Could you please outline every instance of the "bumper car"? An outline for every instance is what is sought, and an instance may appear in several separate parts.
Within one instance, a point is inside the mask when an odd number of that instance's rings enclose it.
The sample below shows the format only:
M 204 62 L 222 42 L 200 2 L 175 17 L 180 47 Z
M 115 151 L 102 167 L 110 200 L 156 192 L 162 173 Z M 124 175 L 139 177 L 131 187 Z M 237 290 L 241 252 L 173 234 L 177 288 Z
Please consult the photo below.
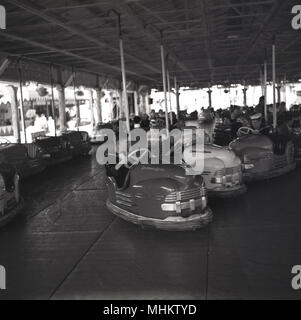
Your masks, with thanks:
M 104 139 L 105 137 L 102 132 L 103 129 L 110 129 L 117 133 L 118 133 L 119 122 L 117 121 L 111 121 L 113 122 L 105 123 L 99 123 L 92 131 L 89 135 L 91 138 L 91 144 L 100 144 L 104 142 Z
M 209 224 L 212 219 L 212 213 L 208 206 L 206 191 L 202 177 L 186 176 L 184 167 L 173 165 L 147 165 L 138 164 L 130 166 L 122 166 L 117 169 L 115 165 L 106 165 L 108 191 L 109 197 L 107 201 L 107 206 L 110 211 L 117 216 L 125 220 L 138 225 L 150 227 L 158 229 L 174 231 L 196 230 Z
M 45 165 L 42 157 L 38 151 L 38 147 L 34 144 L 27 144 L 11 143 L 2 138 L 0 141 L 0 150 L 1 158 L 3 162 L 10 163 L 17 171 L 21 179 L 37 174 L 41 172 L 45 169 Z
M 257 133 L 252 129 L 248 127 L 243 127 L 239 129 L 238 135 L 239 137 L 230 144 L 230 149 L 234 151 L 240 158 L 243 164 L 243 176 L 246 182 L 273 178 L 285 174 L 295 169 L 296 165 L 294 158 L 294 146 L 291 140 L 284 136 L 274 133 L 275 134 L 264 135 L 260 133 Z
M 235 137 L 233 136 L 232 125 L 221 122 L 217 122 L 214 129 L 214 135 L 213 133 L 214 142 L 216 145 L 223 146 L 229 146 L 229 144 L 233 141 Z
M 226 148 L 212 144 L 211 145 L 209 136 L 206 133 L 205 138 L 205 144 L 203 150 L 196 149 L 196 152 L 200 154 L 200 156 L 204 158 L 204 171 L 202 175 L 208 192 L 209 197 L 228 198 L 238 197 L 244 194 L 247 189 L 243 182 L 242 166 L 240 158 L 232 151 Z M 186 127 L 186 129 L 195 129 L 192 127 Z
M 243 182 L 243 175 L 242 171 L 241 160 L 236 156 L 234 152 L 222 147 L 214 145 L 206 144 L 204 150 L 204 171 L 203 176 L 208 193 L 209 197 L 230 198 L 237 197 L 242 195 L 247 191 L 246 187 Z
M 295 154 L 295 159 L 298 164 L 301 163 L 301 126 L 300 121 L 296 121 L 296 119 L 293 123 L 292 128 L 292 140 L 294 144 Z
M 23 200 L 21 199 L 19 187 L 19 177 L 15 170 L 12 166 L 5 163 L 1 163 L 0 166 L 0 227 L 4 226 L 12 220 L 22 210 L 23 206 Z
M 74 157 L 83 155 L 85 156 L 89 154 L 91 150 L 91 145 L 89 135 L 87 132 L 74 131 L 70 131 L 63 134 L 62 136 L 65 141 L 69 146 L 71 150 L 73 158 Z
M 209 123 L 213 122 L 214 118 L 212 113 L 208 110 L 204 110 L 206 111 L 202 111 L 199 116 L 199 122 L 203 124 L 204 123 Z
M 40 136 L 35 139 L 35 145 L 36 145 L 45 165 L 50 166 L 65 162 L 71 160 L 73 156 L 72 150 L 70 147 L 69 143 L 64 136 L 51 137 L 45 136 Z

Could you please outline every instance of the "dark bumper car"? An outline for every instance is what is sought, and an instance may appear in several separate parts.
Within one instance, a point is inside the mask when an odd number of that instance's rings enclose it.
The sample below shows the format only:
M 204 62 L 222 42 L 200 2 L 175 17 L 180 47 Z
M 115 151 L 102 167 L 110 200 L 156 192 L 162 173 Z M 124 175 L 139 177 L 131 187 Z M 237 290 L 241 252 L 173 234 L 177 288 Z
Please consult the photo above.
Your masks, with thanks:
M 108 181 L 107 183 L 109 195 L 107 206 L 112 213 L 125 220 L 138 225 L 152 227 L 157 229 L 182 231 L 187 230 L 196 230 L 209 224 L 212 219 L 212 213 L 207 204 L 207 195 L 202 177 L 193 177 L 185 175 L 185 169 L 179 166 L 171 165 L 142 165 L 138 164 L 129 168 L 122 166 L 118 171 L 115 166 L 109 165 L 106 166 Z
M 37 174 L 41 172 L 45 169 L 45 165 L 41 156 L 39 153 L 38 148 L 34 143 L 30 144 L 24 144 L 12 143 L 6 142 L 1 139 L 0 152 L 1 158 L 1 162 L 11 163 L 10 164 L 15 167 L 21 179 Z
M 59 136 L 55 137 L 40 137 L 36 138 L 35 143 L 38 147 L 39 152 L 42 158 L 45 165 L 50 166 L 54 165 L 68 161 L 72 159 L 73 155 L 72 151 L 68 142 L 63 136 Z
M 113 122 L 105 123 L 100 123 L 94 128 L 92 133 L 91 136 L 91 144 L 100 144 L 104 143 L 106 135 L 101 131 L 106 129 L 113 130 L 117 135 L 119 128 L 119 122 L 117 121 L 111 121 Z
M 231 124 L 217 123 L 215 126 L 213 135 L 214 141 L 215 144 L 221 146 L 229 146 L 230 143 L 235 139 L 235 135 L 233 135 L 232 125 Z
M 63 138 L 68 145 L 72 153 L 73 158 L 74 157 L 83 155 L 86 156 L 90 153 L 91 149 L 91 144 L 90 140 L 89 135 L 87 132 L 79 131 L 71 131 L 63 134 Z
M 296 165 L 294 157 L 294 146 L 289 137 L 276 134 L 263 135 L 261 134 L 253 134 L 249 127 L 248 134 L 241 136 L 230 144 L 230 148 L 240 157 L 243 165 L 243 175 L 246 182 L 251 181 L 269 179 L 283 175 L 295 169 Z M 239 129 L 243 131 L 245 128 Z
M 19 177 L 15 170 L 12 166 L 5 163 L 1 163 L 0 166 L 0 227 L 1 227 L 7 224 L 16 217 L 16 216 L 22 209 L 24 204 L 20 194 Z

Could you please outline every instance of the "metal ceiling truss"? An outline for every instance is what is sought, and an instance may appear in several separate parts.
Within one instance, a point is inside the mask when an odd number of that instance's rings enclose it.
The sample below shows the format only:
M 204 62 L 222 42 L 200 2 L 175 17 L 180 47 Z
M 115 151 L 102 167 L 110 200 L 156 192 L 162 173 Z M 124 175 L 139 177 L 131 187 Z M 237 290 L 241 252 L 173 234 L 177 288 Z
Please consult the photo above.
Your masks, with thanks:
M 259 67 L 263 62 L 264 52 L 267 48 L 269 57 L 272 35 L 277 33 L 277 73 L 280 78 L 294 79 L 300 71 L 301 60 L 300 56 L 301 38 L 291 27 L 291 8 L 296 2 L 292 0 L 184 0 L 154 1 L 140 0 L 104 0 L 100 1 L 86 0 L 51 1 L 40 0 L 35 2 L 26 0 L 3 0 L 7 4 L 8 20 L 8 29 L 0 32 L 3 47 L 8 54 L 16 56 L 22 55 L 46 63 L 65 65 L 88 70 L 101 74 L 109 74 L 113 77 L 120 79 L 120 59 L 116 21 L 113 17 L 107 17 L 108 9 L 114 9 L 121 13 L 122 17 L 126 65 L 129 79 L 154 86 L 162 84 L 160 62 L 160 36 L 156 29 L 143 27 L 148 24 L 164 30 L 164 46 L 169 55 L 171 62 L 169 68 L 171 73 L 177 72 L 178 83 L 192 83 L 200 86 L 230 81 L 234 82 L 245 79 L 246 83 L 259 82 Z

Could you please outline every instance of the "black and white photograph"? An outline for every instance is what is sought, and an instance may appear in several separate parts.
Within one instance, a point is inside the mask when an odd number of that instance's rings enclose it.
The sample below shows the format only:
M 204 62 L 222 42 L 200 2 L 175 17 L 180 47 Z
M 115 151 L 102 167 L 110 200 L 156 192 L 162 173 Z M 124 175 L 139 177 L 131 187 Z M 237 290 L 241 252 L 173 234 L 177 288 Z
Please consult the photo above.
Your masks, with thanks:
M 199 303 L 215 300 L 301 300 L 301 0 L 5 0 L 0 1 L 0 300 L 28 301 L 87 300 L 99 302 L 96 319 L 132 318 L 162 315 L 188 316 L 203 315 Z

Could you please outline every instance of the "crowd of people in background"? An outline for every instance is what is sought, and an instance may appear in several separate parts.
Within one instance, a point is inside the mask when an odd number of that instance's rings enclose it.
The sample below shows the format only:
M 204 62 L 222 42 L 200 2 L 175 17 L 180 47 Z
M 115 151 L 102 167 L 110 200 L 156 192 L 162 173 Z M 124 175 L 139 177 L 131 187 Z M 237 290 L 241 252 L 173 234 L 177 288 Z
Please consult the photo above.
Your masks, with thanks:
M 235 138 L 239 129 L 242 127 L 247 127 L 257 132 L 265 133 L 272 130 L 273 124 L 273 105 L 267 105 L 267 110 L 265 114 L 265 101 L 264 97 L 260 97 L 258 105 L 250 107 L 249 106 L 245 107 L 233 105 L 226 109 L 221 109 L 215 110 L 212 108 L 201 108 L 199 112 L 196 110 L 188 115 L 187 110 L 180 111 L 178 115 L 174 112 L 170 113 L 166 116 L 165 112 L 161 109 L 157 112 L 151 109 L 150 114 L 143 114 L 139 116 L 132 114 L 130 116 L 130 129 L 141 128 L 147 131 L 153 128 L 162 130 L 162 129 L 166 128 L 166 121 L 167 117 L 170 130 L 177 128 L 181 129 L 184 128 L 187 121 L 200 121 L 200 119 L 204 119 L 204 115 L 211 116 L 207 118 L 214 124 L 222 124 L 231 128 L 234 139 Z M 281 135 L 288 135 L 294 128 L 301 131 L 301 106 L 297 105 L 292 106 L 290 110 L 287 110 L 285 102 L 281 102 L 276 104 L 277 116 L 277 133 Z M 118 122 L 116 120 L 115 129 L 118 130 Z

